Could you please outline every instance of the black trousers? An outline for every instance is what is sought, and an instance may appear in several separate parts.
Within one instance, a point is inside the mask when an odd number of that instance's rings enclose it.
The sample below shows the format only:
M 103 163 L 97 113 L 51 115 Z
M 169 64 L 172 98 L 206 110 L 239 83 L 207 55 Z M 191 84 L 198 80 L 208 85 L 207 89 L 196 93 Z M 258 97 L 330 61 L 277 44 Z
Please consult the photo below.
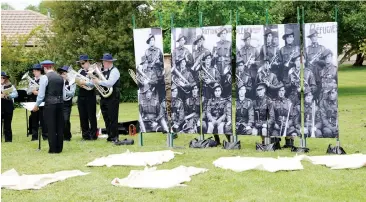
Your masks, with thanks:
M 44 113 L 45 123 L 48 127 L 48 135 L 49 149 L 49 153 L 61 153 L 63 149 L 63 144 L 64 126 L 63 105 L 63 103 L 58 103 L 56 104 L 46 104 L 44 107 Z
M 104 98 L 102 97 L 100 106 L 103 117 L 105 123 L 106 129 L 108 136 L 107 141 L 111 141 L 118 140 L 119 133 L 118 132 L 118 122 L 119 104 L 119 100 L 120 94 L 119 96 L 119 91 L 115 92 L 115 88 L 112 95 L 108 98 Z
M 64 125 L 64 140 L 71 140 L 72 135 L 71 133 L 71 129 L 70 116 L 72 108 L 72 99 L 68 101 L 64 101 L 63 109 Z
M 47 128 L 46 124 L 44 124 L 44 107 L 39 107 L 39 111 L 35 112 L 32 111 L 30 117 L 30 121 L 29 121 L 31 125 L 30 125 L 32 137 L 32 140 L 38 140 L 38 131 L 40 124 L 42 128 L 42 134 L 43 138 L 47 138 L 48 135 Z
M 12 128 L 11 126 L 13 114 L 13 110 L 9 111 L 8 110 L 6 111 L 2 111 L 1 116 L 2 119 L 1 120 L 3 128 L 3 132 L 5 137 L 5 142 L 12 142 Z
M 89 140 L 92 139 L 96 139 L 97 128 L 96 109 L 96 96 L 94 95 L 92 96 L 80 97 L 79 95 L 78 100 L 78 106 L 80 121 L 82 131 L 82 135 L 83 139 Z

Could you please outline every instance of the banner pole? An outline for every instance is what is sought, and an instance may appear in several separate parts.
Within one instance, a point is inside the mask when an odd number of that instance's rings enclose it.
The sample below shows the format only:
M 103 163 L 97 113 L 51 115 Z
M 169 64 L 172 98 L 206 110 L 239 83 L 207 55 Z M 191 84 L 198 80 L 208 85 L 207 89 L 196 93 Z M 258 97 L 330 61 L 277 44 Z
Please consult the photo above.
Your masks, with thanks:
M 302 126 L 301 135 L 301 147 L 302 147 L 306 148 L 307 144 L 307 138 L 304 133 L 304 129 Z M 301 78 L 301 88 L 305 93 L 304 81 L 303 83 L 305 66 L 304 60 L 302 64 L 303 68 L 302 67 L 303 71 L 300 71 L 302 75 Z M 304 7 L 302 7 L 301 10 L 301 20 L 302 28 L 300 27 L 302 29 L 303 33 L 304 34 L 305 34 L 304 25 Z M 300 20 L 299 7 L 297 8 L 298 16 L 298 24 Z M 305 99 L 303 95 L 304 94 L 300 94 L 301 98 L 301 100 L 303 100 Z M 303 121 L 304 121 L 305 124 L 305 120 L 300 120 Z M 305 46 L 305 42 L 303 45 Z M 302 54 L 305 55 L 305 53 Z M 308 130 L 309 132 L 309 127 Z
M 204 140 L 204 136 L 202 124 L 203 122 L 202 118 L 203 110 L 203 104 L 201 101 L 200 108 L 200 124 L 201 122 L 200 130 L 200 134 L 199 138 L 200 140 Z M 199 27 L 203 28 L 203 16 L 202 11 L 199 11 Z M 199 82 L 200 80 L 200 97 L 202 101 L 202 92 L 203 94 L 202 87 L 202 83 L 200 78 Z M 202 34 L 203 36 L 203 33 Z
M 266 10 L 266 25 L 270 24 L 269 23 L 269 19 L 267 18 L 269 18 L 268 9 L 267 7 Z
M 236 28 L 239 24 L 239 12 L 240 11 L 236 10 Z M 235 134 L 233 133 L 234 134 L 233 137 L 233 142 L 237 142 L 238 140 L 238 136 L 235 130 Z M 233 121 L 232 121 L 232 123 L 235 123 Z M 235 124 L 233 124 L 231 124 L 233 125 Z M 235 118 L 234 119 L 235 121 Z
M 136 28 L 135 19 L 135 15 L 132 15 L 132 26 L 134 30 Z
M 167 133 L 168 131 L 167 138 L 167 146 L 171 148 L 173 147 L 173 144 L 174 134 L 172 130 L 171 124 L 172 118 L 170 121 L 168 116 L 168 129 Z M 171 23 L 170 25 L 171 31 L 173 30 L 174 26 L 174 14 L 171 14 L 170 19 Z M 173 66 L 174 60 L 174 58 L 172 58 L 171 61 L 172 62 L 171 66 Z M 171 58 L 173 55 L 174 54 L 171 54 Z
M 336 4 L 335 7 L 335 21 L 337 24 L 337 31 L 338 29 L 338 8 Z M 336 142 L 337 141 L 336 143 L 337 147 L 340 147 L 340 143 L 339 132 L 339 128 L 338 131 Z M 338 122 L 338 113 L 337 116 L 337 127 L 339 127 Z M 338 31 L 337 34 L 338 36 Z

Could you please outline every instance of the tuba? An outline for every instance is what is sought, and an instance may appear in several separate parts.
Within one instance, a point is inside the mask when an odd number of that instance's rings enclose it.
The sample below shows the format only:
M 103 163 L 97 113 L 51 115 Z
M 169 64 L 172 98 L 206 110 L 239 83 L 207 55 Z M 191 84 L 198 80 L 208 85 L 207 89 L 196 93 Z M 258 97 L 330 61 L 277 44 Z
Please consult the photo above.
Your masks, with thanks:
M 38 90 L 39 88 L 39 84 L 29 76 L 29 72 L 27 72 L 22 76 L 22 80 L 27 79 L 29 83 L 30 88 Z
M 72 69 L 72 67 L 70 66 L 67 73 L 67 77 L 69 78 L 69 82 L 70 84 L 75 83 L 76 83 L 81 87 L 87 90 L 92 90 L 93 88 L 94 87 L 89 87 L 85 85 L 79 85 L 80 82 L 78 81 L 83 80 L 87 82 L 90 82 L 90 79 L 85 76 L 84 76 Z
M 96 78 L 102 81 L 106 81 L 107 80 L 104 76 L 100 69 L 99 68 L 97 63 L 93 63 L 89 68 L 88 74 L 90 77 L 91 78 Z M 112 87 L 108 88 L 101 86 L 98 84 L 94 83 L 95 88 L 98 90 L 101 95 L 105 98 L 109 97 L 112 93 L 113 92 L 113 88 Z

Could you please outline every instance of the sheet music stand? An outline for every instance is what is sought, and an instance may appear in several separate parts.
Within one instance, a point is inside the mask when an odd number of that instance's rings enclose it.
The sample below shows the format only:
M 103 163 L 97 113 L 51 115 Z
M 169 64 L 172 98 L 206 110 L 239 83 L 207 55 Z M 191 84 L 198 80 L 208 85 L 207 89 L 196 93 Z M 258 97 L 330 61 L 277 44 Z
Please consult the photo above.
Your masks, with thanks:
M 28 96 L 26 89 L 19 89 L 17 90 L 18 94 L 18 97 L 14 99 L 14 103 L 29 102 L 30 96 L 29 94 Z M 28 114 L 28 111 L 29 110 L 25 109 L 26 113 L 26 133 L 28 138 L 29 134 L 29 129 L 28 116 L 29 118 Z

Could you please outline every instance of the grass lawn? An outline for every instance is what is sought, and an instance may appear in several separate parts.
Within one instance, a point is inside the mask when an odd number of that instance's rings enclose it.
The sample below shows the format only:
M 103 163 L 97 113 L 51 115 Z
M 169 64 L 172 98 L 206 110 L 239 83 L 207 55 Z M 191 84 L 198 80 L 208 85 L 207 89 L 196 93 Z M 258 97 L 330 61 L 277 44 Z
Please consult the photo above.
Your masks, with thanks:
M 78 169 L 92 174 L 84 176 L 72 178 L 52 184 L 40 190 L 20 191 L 2 190 L 2 201 L 149 201 L 366 201 L 366 168 L 355 170 L 331 170 L 325 167 L 313 165 L 307 162 L 303 162 L 304 170 L 300 171 L 271 173 L 260 171 L 250 171 L 239 173 L 215 168 L 212 163 L 216 158 L 227 156 L 255 156 L 260 157 L 295 156 L 288 150 L 264 153 L 255 151 L 255 142 L 259 141 L 259 137 L 240 137 L 243 149 L 236 151 L 227 151 L 220 148 L 203 149 L 189 149 L 188 142 L 198 135 L 180 135 L 173 145 L 182 147 L 173 150 L 185 153 L 166 163 L 157 167 L 161 169 L 170 169 L 181 165 L 208 168 L 209 172 L 192 177 L 192 181 L 187 183 L 188 187 L 184 187 L 162 190 L 136 189 L 117 187 L 110 185 L 114 177 L 125 178 L 131 169 L 144 169 L 140 167 L 127 167 L 117 166 L 109 168 L 105 167 L 85 167 L 87 163 L 98 157 L 125 152 L 127 148 L 132 151 L 153 151 L 167 149 L 165 136 L 160 133 L 144 135 L 144 147 L 139 147 L 135 137 L 135 146 L 115 146 L 102 139 L 91 142 L 81 141 L 77 107 L 72 108 L 72 131 L 73 137 L 71 142 L 65 142 L 63 153 L 56 155 L 48 155 L 48 143 L 43 140 L 41 152 L 36 151 L 39 142 L 31 142 L 25 133 L 25 109 L 15 109 L 13 123 L 13 143 L 2 143 L 1 154 L 1 172 L 14 168 L 21 174 L 32 174 L 51 173 L 63 170 Z M 342 146 L 349 154 L 357 152 L 366 154 L 366 68 L 354 68 L 342 66 L 339 71 L 339 124 Z M 336 144 L 334 139 L 309 139 L 308 146 L 311 150 L 309 155 L 324 155 L 329 143 Z M 137 103 L 125 103 L 120 105 L 119 121 L 137 120 Z M 98 126 L 104 126 L 103 120 L 99 119 Z M 294 143 L 299 144 L 298 140 Z

